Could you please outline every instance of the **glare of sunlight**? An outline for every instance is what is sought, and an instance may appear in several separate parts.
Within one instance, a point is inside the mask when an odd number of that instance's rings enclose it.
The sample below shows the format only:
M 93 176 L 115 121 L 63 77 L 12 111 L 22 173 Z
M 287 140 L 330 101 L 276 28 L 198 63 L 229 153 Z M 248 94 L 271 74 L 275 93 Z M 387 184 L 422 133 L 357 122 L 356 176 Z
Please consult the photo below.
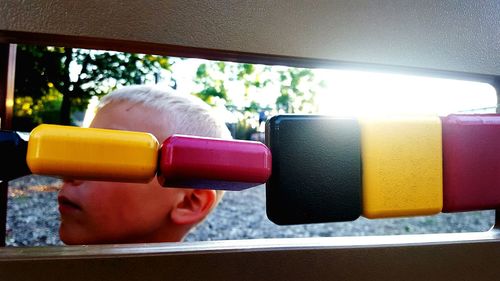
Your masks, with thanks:
M 70 62 L 69 68 L 69 74 L 70 80 L 71 82 L 75 82 L 77 81 L 82 70 L 82 65 L 78 64 L 78 62 L 74 61 L 74 60 Z
M 318 74 L 327 84 L 325 90 L 317 95 L 317 101 L 320 114 L 339 116 L 403 115 L 415 115 L 419 114 L 444 116 L 451 113 L 466 112 L 494 112 L 497 104 L 496 90 L 490 85 L 485 83 L 457 80 L 393 74 L 352 71 L 328 70 L 322 70 Z
M 89 127 L 94 117 L 97 110 L 97 107 L 99 103 L 99 101 L 98 97 L 94 96 L 90 99 L 86 112 L 85 110 L 85 115 L 82 123 L 82 127 L 87 128 Z

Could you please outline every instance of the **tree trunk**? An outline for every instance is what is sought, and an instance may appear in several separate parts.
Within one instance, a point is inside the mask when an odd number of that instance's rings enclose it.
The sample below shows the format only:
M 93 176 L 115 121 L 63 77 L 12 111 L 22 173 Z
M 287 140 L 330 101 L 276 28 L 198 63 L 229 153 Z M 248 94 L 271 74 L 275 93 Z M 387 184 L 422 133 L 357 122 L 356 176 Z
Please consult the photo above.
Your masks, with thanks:
M 63 93 L 63 98 L 60 111 L 60 124 L 65 125 L 71 125 L 71 99 L 70 94 L 72 93 Z
M 71 125 L 71 106 L 72 94 L 70 76 L 70 64 L 72 60 L 73 48 L 65 48 L 65 52 L 64 69 L 65 74 L 63 75 L 64 83 L 64 90 L 59 92 L 63 93 L 63 98 L 60 111 L 60 124 L 65 125 Z

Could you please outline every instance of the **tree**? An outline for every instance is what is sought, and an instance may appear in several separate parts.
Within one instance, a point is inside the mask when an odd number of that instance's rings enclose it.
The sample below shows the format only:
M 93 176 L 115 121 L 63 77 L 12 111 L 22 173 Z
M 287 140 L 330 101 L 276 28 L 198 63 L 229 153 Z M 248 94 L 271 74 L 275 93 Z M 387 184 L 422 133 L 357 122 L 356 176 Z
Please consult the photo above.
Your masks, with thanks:
M 276 100 L 276 106 L 278 110 L 287 113 L 311 113 L 316 111 L 317 109 L 314 101 L 318 88 L 325 87 L 325 81 L 320 81 L 319 83 L 315 83 L 315 77 L 313 71 L 309 69 L 293 68 L 288 68 L 285 70 L 279 70 L 280 91 L 280 95 Z
M 228 101 L 227 90 L 224 84 L 224 79 L 216 76 L 214 72 L 218 72 L 225 76 L 226 63 L 222 62 L 208 64 L 204 63 L 200 64 L 197 69 L 196 74 L 194 81 L 197 84 L 203 86 L 202 90 L 193 94 L 204 101 L 213 106 L 215 102 L 214 98 L 222 99 Z
M 325 87 L 324 81 L 317 81 L 313 71 L 309 69 L 285 67 L 279 66 L 268 66 L 239 63 L 213 62 L 199 64 L 194 82 L 203 87 L 201 91 L 193 93 L 208 103 L 214 105 L 214 101 L 218 99 L 224 99 L 230 106 L 232 102 L 232 98 L 238 95 L 243 95 L 246 104 L 242 110 L 257 112 L 261 110 L 263 106 L 253 100 L 249 93 L 253 91 L 258 91 L 262 94 L 270 94 L 272 84 L 279 87 L 279 94 L 276 99 L 275 103 L 277 110 L 286 113 L 310 113 L 316 110 L 314 103 L 315 96 L 319 88 Z M 243 86 L 241 93 L 236 93 L 228 88 L 227 84 L 236 81 Z
M 174 82 L 172 67 L 178 59 L 159 56 L 55 47 L 48 47 L 20 45 L 18 51 L 15 94 L 14 123 L 17 129 L 16 120 L 29 119 L 29 124 L 22 129 L 29 130 L 41 122 L 64 124 L 71 124 L 71 111 L 85 111 L 90 99 L 95 96 L 100 97 L 120 85 L 138 84 L 158 79 L 159 73 L 165 70 L 171 72 L 169 79 Z M 207 61 L 198 65 L 193 81 L 199 87 L 192 93 L 232 118 L 231 123 L 241 126 L 235 130 L 238 136 L 247 138 L 253 133 L 262 131 L 262 122 L 270 115 L 278 113 L 310 113 L 316 110 L 314 101 L 317 90 L 325 84 L 316 78 L 313 71 L 306 69 L 227 62 L 217 62 Z
M 69 125 L 71 121 L 71 111 L 77 109 L 82 110 L 86 108 L 92 96 L 101 96 L 120 85 L 140 84 L 149 79 L 155 79 L 161 70 L 171 70 L 172 63 L 168 57 L 149 55 L 114 52 L 98 51 L 59 47 L 19 45 L 18 50 L 15 89 L 16 102 L 15 113 L 16 117 L 30 116 L 35 124 L 45 121 L 38 112 L 42 112 L 49 105 L 60 104 L 58 120 L 50 120 L 62 124 Z M 47 97 L 57 97 L 57 93 L 61 94 L 51 103 L 47 103 Z
M 235 134 L 237 138 L 248 139 L 251 134 L 258 132 L 261 122 L 267 114 L 286 113 L 310 113 L 316 111 L 316 106 L 314 101 L 317 90 L 325 85 L 324 81 L 317 81 L 313 71 L 307 69 L 278 66 L 270 66 L 225 62 L 208 62 L 199 64 L 194 82 L 202 88 L 194 94 L 213 106 L 220 105 L 221 100 L 225 107 L 238 118 Z M 255 100 L 260 100 L 259 95 L 275 96 L 274 104 L 261 104 Z M 239 100 L 238 104 L 234 103 Z

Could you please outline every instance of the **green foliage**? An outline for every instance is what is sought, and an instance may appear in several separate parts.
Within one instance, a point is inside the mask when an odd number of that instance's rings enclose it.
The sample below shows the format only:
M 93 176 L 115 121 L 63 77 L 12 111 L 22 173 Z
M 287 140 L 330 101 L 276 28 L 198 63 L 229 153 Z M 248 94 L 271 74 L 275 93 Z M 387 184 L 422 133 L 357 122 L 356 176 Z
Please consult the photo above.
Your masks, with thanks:
M 194 94 L 213 106 L 222 99 L 228 109 L 234 113 L 239 111 L 236 134 L 236 138 L 249 139 L 251 135 L 259 131 L 258 114 L 265 111 L 269 114 L 284 113 L 310 113 L 317 110 L 314 99 L 318 90 L 326 85 L 323 81 L 317 82 L 313 71 L 308 69 L 256 65 L 241 63 L 219 62 L 208 62 L 199 65 L 194 82 L 202 88 Z M 262 105 L 255 100 L 256 95 L 270 95 L 276 95 L 275 104 Z M 244 100 L 244 105 L 234 106 L 233 100 Z
M 310 69 L 288 68 L 289 69 L 279 71 L 280 89 L 280 96 L 276 99 L 276 104 L 278 111 L 282 111 L 288 113 L 311 113 L 317 110 L 314 100 L 316 95 L 317 87 L 325 87 L 325 82 L 322 81 L 316 85 L 313 83 L 315 79 L 314 73 Z M 307 84 L 307 88 L 303 86 Z
M 15 100 L 14 107 L 15 117 L 27 118 L 31 118 L 35 124 L 39 124 L 43 122 L 54 123 L 58 123 L 59 119 L 59 111 L 62 101 L 62 94 L 59 92 L 49 83 L 49 89 L 47 94 L 34 101 L 32 96 L 16 97 Z
M 98 51 L 58 47 L 18 45 L 15 96 L 20 99 L 15 108 L 15 116 L 22 118 L 30 118 L 33 124 L 44 122 L 55 122 L 65 124 L 70 124 L 70 115 L 72 110 L 84 110 L 92 96 L 101 96 L 121 85 L 140 84 L 155 78 L 154 73 L 158 73 L 162 70 L 170 70 L 172 63 L 169 58 L 151 55 Z M 51 111 L 54 106 L 59 106 L 59 118 L 53 118 Z M 55 91 L 61 94 L 62 99 L 52 100 L 54 94 L 49 91 Z M 37 113 L 44 110 L 48 113 Z
M 204 101 L 208 103 L 213 105 L 213 98 L 216 97 L 222 99 L 227 100 L 227 93 L 225 89 L 223 88 L 218 87 L 218 88 L 209 86 L 209 87 L 204 89 L 196 94 L 196 95 Z
M 251 127 L 250 121 L 248 117 L 244 118 L 242 118 L 238 120 L 236 127 L 235 139 L 239 139 L 248 140 L 250 139 L 252 134 L 257 132 L 257 128 L 252 126 Z
M 263 92 L 272 84 L 279 84 L 280 94 L 276 99 L 275 103 L 278 111 L 286 113 L 310 113 L 316 110 L 314 100 L 318 89 L 324 87 L 324 81 L 317 82 L 313 71 L 309 69 L 261 66 L 242 63 L 212 62 L 199 64 L 196 74 L 195 83 L 202 86 L 202 90 L 194 94 L 210 104 L 214 105 L 214 100 L 218 98 L 223 99 L 229 104 L 231 104 L 231 97 L 241 94 L 246 99 L 248 104 L 245 108 L 257 112 L 262 109 L 262 105 L 249 98 L 250 92 L 258 90 Z M 235 81 L 242 84 L 243 92 L 241 93 L 228 93 L 228 89 L 227 84 Z
M 232 103 L 231 97 L 240 94 L 232 92 L 229 96 L 227 84 L 236 81 L 243 84 L 243 91 L 242 93 L 247 100 L 251 89 L 261 89 L 267 86 L 272 81 L 269 79 L 262 79 L 261 77 L 264 72 L 269 72 L 271 68 L 264 68 L 257 70 L 256 66 L 252 64 L 236 63 L 224 62 L 221 61 L 217 62 L 211 62 L 200 64 L 197 70 L 194 82 L 202 87 L 202 90 L 193 93 L 209 104 L 214 105 L 218 99 L 224 99 L 228 105 Z
M 260 104 L 254 101 L 251 101 L 250 105 L 244 108 L 245 113 L 246 112 L 250 112 L 257 113 L 263 109 Z
M 211 105 L 215 105 L 214 97 L 228 101 L 227 90 L 224 84 L 224 80 L 214 75 L 214 73 L 221 73 L 223 76 L 225 73 L 226 64 L 223 62 L 217 62 L 219 63 L 208 64 L 204 63 L 199 65 L 198 70 L 197 68 L 195 83 L 204 86 L 202 90 L 194 94 L 204 101 Z
M 58 76 L 62 75 L 62 68 L 61 64 L 64 57 L 64 48 L 45 47 L 25 45 L 18 45 L 16 65 L 15 86 L 15 97 L 31 97 L 33 100 L 37 100 L 46 94 L 50 87 L 54 85 L 51 81 L 59 80 Z
M 24 123 L 31 127 L 42 122 L 69 124 L 72 111 L 85 110 L 90 99 L 94 96 L 100 97 L 121 85 L 139 84 L 156 79 L 158 74 L 164 70 L 171 71 L 174 62 L 171 58 L 149 55 L 54 47 L 19 45 L 17 63 L 14 116 L 14 123 Z M 200 63 L 196 70 L 194 81 L 198 88 L 193 94 L 215 107 L 224 107 L 237 118 L 236 134 L 238 138 L 248 139 L 252 134 L 263 130 L 259 119 L 265 119 L 265 115 L 280 113 L 311 113 L 317 109 L 314 101 L 317 90 L 325 86 L 323 81 L 317 82 L 313 71 L 306 69 L 236 63 L 219 61 Z M 264 95 L 271 98 L 262 99 Z

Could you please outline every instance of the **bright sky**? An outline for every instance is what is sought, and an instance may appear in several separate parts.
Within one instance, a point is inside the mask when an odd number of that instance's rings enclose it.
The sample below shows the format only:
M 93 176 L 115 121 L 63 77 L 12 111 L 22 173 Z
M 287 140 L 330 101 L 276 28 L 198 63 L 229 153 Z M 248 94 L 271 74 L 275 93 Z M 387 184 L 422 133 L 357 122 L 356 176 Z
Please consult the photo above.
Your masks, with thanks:
M 318 76 L 327 82 L 326 90 L 318 95 L 318 101 L 320 108 L 320 113 L 347 116 L 355 116 L 379 114 L 390 114 L 395 115 L 414 114 L 447 115 L 451 113 L 464 112 L 472 110 L 480 112 L 494 112 L 497 103 L 496 92 L 491 85 L 484 83 L 447 79 L 393 74 L 332 70 L 319 70 Z
M 315 69 L 314 72 L 317 79 L 316 83 L 323 80 L 327 83 L 324 89 L 318 88 L 316 99 L 320 114 L 339 116 L 351 116 L 356 117 L 370 115 L 414 115 L 419 114 L 444 116 L 451 113 L 466 112 L 494 112 L 497 101 L 495 89 L 491 85 L 483 83 L 448 79 L 383 73 L 337 70 Z M 248 106 L 250 100 L 255 100 L 263 106 L 267 105 L 274 107 L 275 100 L 279 95 L 279 85 L 275 84 L 261 90 L 251 92 L 246 99 L 243 94 L 243 84 L 236 81 L 225 81 L 232 103 L 239 107 Z M 193 81 L 198 66 L 208 61 L 199 59 L 176 60 L 172 68 L 180 92 L 194 92 L 202 90 Z M 168 86 L 169 73 L 165 72 L 165 86 Z M 90 122 L 91 116 L 86 116 L 84 124 Z M 222 103 L 217 109 L 226 111 Z M 286 68 L 281 66 L 272 67 L 276 70 Z M 227 119 L 231 118 L 226 110 Z M 96 99 L 91 104 L 97 104 Z
M 340 116 L 355 116 L 379 114 L 421 114 L 442 115 L 473 110 L 483 112 L 493 112 L 497 102 L 495 89 L 490 84 L 468 81 L 405 75 L 369 72 L 338 70 L 316 69 L 315 73 L 318 81 L 325 80 L 327 87 L 318 92 L 316 101 L 319 106 L 319 113 Z M 198 65 L 207 61 L 196 59 L 190 59 L 177 62 L 174 66 L 174 72 L 178 81 L 179 91 L 193 91 L 197 88 L 192 81 Z M 253 94 L 251 97 L 263 105 L 273 105 L 279 94 L 279 88 L 277 84 L 262 92 Z M 242 85 L 235 82 L 228 84 L 229 93 L 242 92 Z M 236 105 L 243 106 L 245 102 L 240 95 L 235 94 L 230 97 Z

